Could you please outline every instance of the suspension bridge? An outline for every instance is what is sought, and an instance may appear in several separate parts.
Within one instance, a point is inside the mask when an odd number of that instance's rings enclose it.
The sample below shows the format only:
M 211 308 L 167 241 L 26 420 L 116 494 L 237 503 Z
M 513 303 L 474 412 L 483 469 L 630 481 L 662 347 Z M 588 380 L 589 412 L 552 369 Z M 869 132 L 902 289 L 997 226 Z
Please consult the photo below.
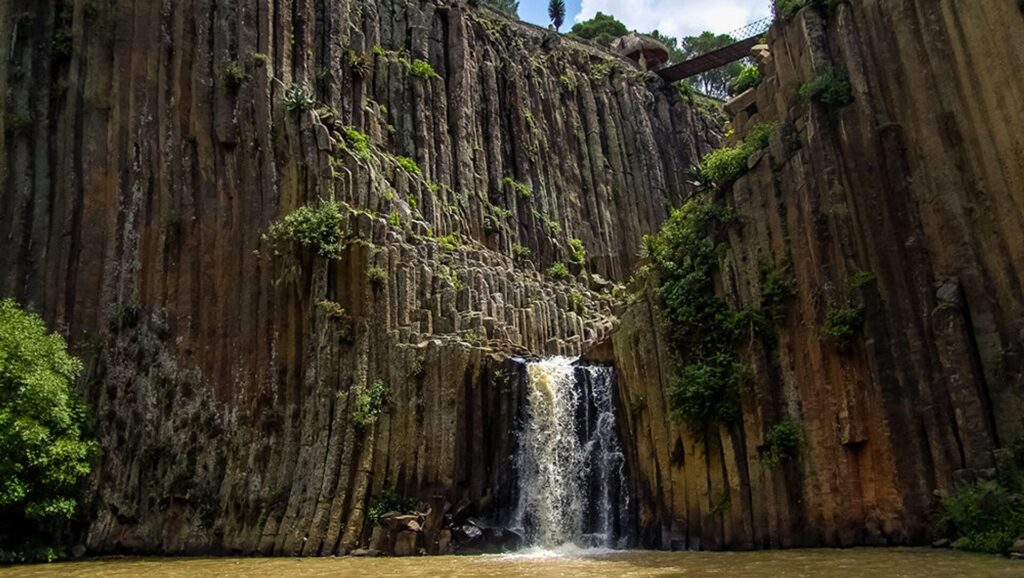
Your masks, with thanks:
M 760 43 L 761 39 L 770 28 L 774 20 L 772 15 L 729 33 L 728 36 L 738 39 L 735 43 L 701 55 L 676 65 L 656 71 L 662 78 L 669 82 L 674 82 L 692 77 L 721 67 L 749 56 L 752 48 Z

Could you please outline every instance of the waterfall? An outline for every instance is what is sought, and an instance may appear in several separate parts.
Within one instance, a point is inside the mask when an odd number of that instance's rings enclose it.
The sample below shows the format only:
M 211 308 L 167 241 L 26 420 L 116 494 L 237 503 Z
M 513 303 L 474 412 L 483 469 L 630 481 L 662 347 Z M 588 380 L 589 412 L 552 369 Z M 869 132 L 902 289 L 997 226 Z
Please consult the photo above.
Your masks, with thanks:
M 529 544 L 546 548 L 571 544 L 581 547 L 623 547 L 628 545 L 629 507 L 623 454 L 616 431 L 614 370 L 604 367 L 575 366 L 575 359 L 558 357 L 528 364 L 525 412 L 520 434 L 517 461 L 519 496 L 516 521 Z

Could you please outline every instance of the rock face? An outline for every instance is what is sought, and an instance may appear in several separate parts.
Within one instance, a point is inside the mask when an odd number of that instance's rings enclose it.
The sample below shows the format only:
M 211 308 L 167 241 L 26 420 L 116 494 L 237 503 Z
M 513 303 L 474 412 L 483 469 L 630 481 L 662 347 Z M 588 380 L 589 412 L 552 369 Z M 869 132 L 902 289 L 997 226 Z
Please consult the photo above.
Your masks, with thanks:
M 742 390 L 742 419 L 716 434 L 706 448 L 670 417 L 666 391 L 675 371 L 667 342 L 654 330 L 659 315 L 649 301 L 628 310 L 613 340 L 631 461 L 645 544 L 660 547 L 743 548 L 833 545 L 927 543 L 928 517 L 940 494 L 960 479 L 992 475 L 999 449 L 1021 435 L 1024 383 L 1024 115 L 1015 103 L 1024 99 L 1024 82 L 1016 72 L 1024 62 L 1024 18 L 1015 0 L 964 3 L 950 0 L 860 0 L 824 13 L 808 8 L 769 34 L 760 87 L 727 106 L 739 136 L 766 120 L 782 123 L 766 152 L 752 156 L 747 173 L 725 192 L 725 202 L 736 211 L 738 224 L 729 228 L 717 290 L 733 305 L 757 307 L 765 285 L 764 269 L 784 270 L 795 291 L 771 341 L 752 338 L 744 354 L 754 370 L 750 384 Z M 799 87 L 832 69 L 847 74 L 854 102 L 836 110 L 798 98 Z M 770 428 L 788 417 L 800 424 L 804 439 L 799 456 L 774 467 L 761 458 Z M 864 315 L 848 348 L 822 339 L 831 310 L 858 302 Z
M 487 516 L 512 502 L 509 464 L 523 381 L 522 368 L 508 355 L 575 353 L 608 335 L 613 317 L 612 284 L 629 278 L 643 234 L 655 230 L 686 193 L 685 169 L 717 143 L 714 120 L 666 86 L 609 54 L 456 0 L 53 1 L 14 0 L 0 5 L 0 91 L 5 97 L 0 134 L 0 296 L 13 296 L 63 331 L 89 366 L 83 387 L 104 453 L 92 479 L 93 507 L 83 541 L 92 552 L 332 554 L 368 545 L 372 530 L 366 511 L 386 492 L 423 502 L 440 499 L 472 515 Z M 347 243 L 339 258 L 328 260 L 301 246 L 276 253 L 262 237 L 271 223 L 301 206 L 332 200 L 345 207 Z M 440 547 L 450 533 L 430 544 L 399 535 L 403 550 Z M 569 278 L 561 281 L 542 272 L 566 262 Z

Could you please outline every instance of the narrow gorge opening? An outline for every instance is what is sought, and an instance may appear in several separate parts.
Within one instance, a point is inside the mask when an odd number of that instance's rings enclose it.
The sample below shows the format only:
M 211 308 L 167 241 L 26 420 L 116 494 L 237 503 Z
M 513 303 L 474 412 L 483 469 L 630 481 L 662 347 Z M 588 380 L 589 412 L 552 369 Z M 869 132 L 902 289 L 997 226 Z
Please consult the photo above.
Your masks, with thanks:
M 634 522 L 626 475 L 626 466 L 617 428 L 615 374 L 611 367 L 579 365 L 574 358 L 556 357 L 529 363 L 527 367 L 527 386 L 523 420 L 520 429 L 516 461 L 519 495 L 514 525 L 524 534 L 526 546 L 544 549 L 579 548 L 625 548 L 632 544 Z

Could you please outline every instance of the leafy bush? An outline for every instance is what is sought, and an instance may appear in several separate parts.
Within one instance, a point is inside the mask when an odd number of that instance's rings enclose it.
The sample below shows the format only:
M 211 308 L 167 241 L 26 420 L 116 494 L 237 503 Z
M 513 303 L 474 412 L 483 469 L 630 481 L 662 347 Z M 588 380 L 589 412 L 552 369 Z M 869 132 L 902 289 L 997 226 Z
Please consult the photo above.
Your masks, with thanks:
M 351 419 L 358 429 L 364 429 L 375 424 L 381 412 L 390 390 L 389 385 L 383 380 L 377 379 L 368 387 L 361 385 L 356 386 L 354 390 L 354 403 L 351 413 Z
M 826 319 L 821 328 L 822 338 L 843 347 L 851 346 L 864 322 L 864 307 L 859 305 L 831 306 L 826 312 Z
M 294 85 L 286 91 L 284 103 L 288 111 L 293 112 L 301 112 L 311 109 L 315 103 L 315 99 L 312 91 L 304 86 L 298 85 Z
M 388 274 L 386 270 L 380 267 L 372 266 L 367 269 L 367 280 L 375 287 L 383 287 L 387 285 L 388 281 Z
M 0 562 L 11 561 L 47 560 L 57 556 L 38 527 L 55 521 L 69 519 L 77 508 L 76 485 L 90 470 L 90 460 L 97 446 L 82 433 L 86 421 L 84 409 L 72 393 L 71 384 L 83 370 L 80 361 L 68 354 L 65 340 L 57 333 L 48 334 L 40 316 L 22 311 L 12 299 L 0 300 L 0 449 Z
M 556 262 L 547 270 L 547 274 L 552 278 L 558 281 L 564 281 L 569 279 L 571 275 L 566 264 L 560 262 Z
M 519 244 L 512 245 L 512 254 L 514 261 L 521 262 L 531 259 L 532 253 L 529 248 Z
M 800 98 L 805 101 L 818 103 L 831 111 L 835 111 L 852 103 L 853 99 L 852 87 L 846 75 L 834 69 L 829 69 L 804 84 L 800 89 Z
M 413 175 L 421 175 L 421 168 L 411 157 L 398 156 L 395 159 L 396 163 L 405 171 Z
M 457 233 L 451 233 L 451 234 L 440 236 L 436 238 L 437 242 L 445 249 L 449 251 L 453 251 L 457 249 L 461 246 L 461 236 Z
M 741 93 L 749 89 L 757 87 L 761 82 L 761 75 L 757 66 L 750 65 L 743 68 L 733 82 L 732 85 L 734 92 Z
M 426 80 L 438 77 L 437 73 L 429 63 L 423 60 L 417 59 L 413 59 L 409 66 L 410 73 L 415 77 Z
M 375 524 L 379 523 L 381 519 L 384 515 L 392 512 L 405 513 L 411 512 L 416 506 L 416 499 L 400 497 L 394 490 L 389 488 L 373 498 L 373 503 L 368 512 L 368 519 Z
M 708 360 L 695 362 L 684 366 L 679 375 L 669 384 L 669 400 L 674 416 L 681 418 L 691 429 L 691 433 L 703 440 L 717 425 L 732 423 L 739 414 L 738 386 L 731 364 L 732 356 L 724 353 Z
M 224 80 L 229 89 L 236 92 L 248 78 L 248 76 L 241 64 L 236 61 L 232 61 L 227 64 L 224 70 Z
M 515 180 L 510 177 L 503 178 L 503 183 L 509 186 L 524 199 L 530 199 L 532 195 L 532 192 L 528 186 Z
M 584 314 L 587 308 L 587 301 L 581 292 L 577 290 L 572 290 L 567 294 L 568 305 L 570 310 L 580 315 Z
M 575 239 L 570 239 L 569 243 L 571 251 L 570 258 L 571 262 L 579 264 L 585 263 L 587 255 L 585 247 L 582 240 L 573 238 Z
M 1006 554 L 1016 539 L 1024 534 L 1024 507 L 1020 498 L 995 482 L 980 482 L 955 491 L 943 500 L 940 509 L 939 532 L 953 538 L 958 538 L 958 547 L 968 550 L 997 554 Z
M 284 244 L 293 243 L 315 250 L 319 256 L 330 259 L 340 258 L 344 247 L 345 226 L 347 219 L 346 211 L 339 202 L 331 201 L 322 201 L 318 207 L 304 206 L 299 208 L 271 226 L 264 239 L 270 241 L 275 248 L 275 252 L 279 252 Z
M 766 147 L 771 137 L 778 129 L 778 123 L 763 123 L 752 128 L 744 141 L 733 147 L 724 147 L 716 150 L 704 157 L 699 169 L 700 173 L 698 177 L 700 182 L 714 185 L 721 189 L 730 185 L 746 171 L 749 158 L 758 151 Z
M 760 450 L 759 457 L 763 463 L 773 467 L 798 457 L 803 441 L 803 435 L 798 423 L 791 418 L 787 417 L 770 428 L 765 436 L 765 444 Z
M 368 136 L 353 127 L 350 126 L 345 128 L 344 134 L 344 138 L 346 142 L 355 152 L 359 157 L 365 159 L 369 157 L 370 153 L 370 141 Z

